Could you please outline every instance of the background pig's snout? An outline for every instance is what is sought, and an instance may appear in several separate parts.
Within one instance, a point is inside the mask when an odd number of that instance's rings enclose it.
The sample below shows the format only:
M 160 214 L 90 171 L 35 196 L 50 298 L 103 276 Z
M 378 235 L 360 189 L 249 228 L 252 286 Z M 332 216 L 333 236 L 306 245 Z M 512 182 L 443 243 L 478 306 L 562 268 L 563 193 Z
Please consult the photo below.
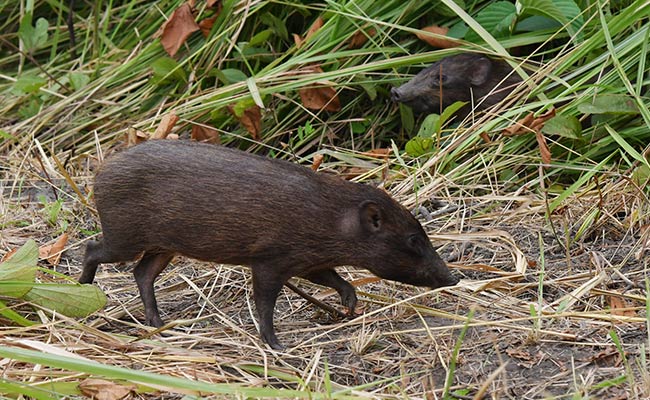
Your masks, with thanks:
M 394 87 L 392 88 L 391 89 L 391 100 L 394 102 L 401 102 L 402 100 L 402 95 L 399 90 L 399 88 Z
M 445 285 L 446 286 L 453 286 L 459 283 L 460 281 L 460 279 L 456 276 L 452 274 L 450 274 Z

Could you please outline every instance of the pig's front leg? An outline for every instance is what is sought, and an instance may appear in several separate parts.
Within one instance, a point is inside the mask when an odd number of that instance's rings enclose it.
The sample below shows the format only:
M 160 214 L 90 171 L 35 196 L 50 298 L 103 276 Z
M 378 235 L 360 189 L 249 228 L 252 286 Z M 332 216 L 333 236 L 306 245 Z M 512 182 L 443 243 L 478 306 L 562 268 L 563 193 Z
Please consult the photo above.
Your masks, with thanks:
M 355 309 L 357 302 L 357 298 L 355 288 L 350 283 L 345 280 L 333 269 L 324 269 L 311 272 L 303 275 L 304 278 L 314 283 L 335 289 L 340 296 L 342 305 L 348 308 L 347 316 L 355 316 Z
M 279 341 L 276 336 L 273 324 L 273 315 L 277 297 L 283 285 L 288 279 L 282 278 L 273 273 L 273 268 L 268 265 L 252 265 L 253 291 L 253 295 L 258 315 L 260 334 L 263 340 L 272 348 L 276 350 L 281 350 L 285 348 Z

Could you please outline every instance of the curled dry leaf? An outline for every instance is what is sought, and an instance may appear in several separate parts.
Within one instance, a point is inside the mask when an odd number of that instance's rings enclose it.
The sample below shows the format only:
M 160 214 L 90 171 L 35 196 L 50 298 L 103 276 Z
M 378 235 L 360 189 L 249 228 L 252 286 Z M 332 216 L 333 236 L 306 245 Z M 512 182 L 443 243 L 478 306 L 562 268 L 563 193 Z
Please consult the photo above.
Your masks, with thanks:
M 316 154 L 313 159 L 313 160 L 311 168 L 313 171 L 317 171 L 321 164 L 322 164 L 324 157 L 322 154 Z
M 86 396 L 95 400 L 120 400 L 126 398 L 131 392 L 135 392 L 137 388 L 135 385 L 121 385 L 110 381 L 99 379 L 86 379 L 78 385 L 79 390 Z
M 369 37 L 374 37 L 377 31 L 374 27 L 370 27 L 369 29 L 365 30 L 360 30 L 355 33 L 350 39 L 348 45 L 348 49 L 356 49 L 361 47 L 367 42 Z
M 168 54 L 173 57 L 178 51 L 182 45 L 192 33 L 200 29 L 199 25 L 195 22 L 191 7 L 189 3 L 184 3 L 174 11 L 170 17 L 162 27 L 161 43 Z
M 39 258 L 43 259 L 47 259 L 50 264 L 54 266 L 58 265 L 61 257 L 61 253 L 65 247 L 67 243 L 68 239 L 68 234 L 64 232 L 55 242 L 54 244 L 42 246 L 39 249 Z
M 197 124 L 192 126 L 191 134 L 191 138 L 197 141 L 211 143 L 216 144 L 220 144 L 220 136 L 217 130 L 213 128 L 203 125 L 199 125 Z
M 419 32 L 415 34 L 419 39 L 425 42 L 434 47 L 441 48 L 450 48 L 457 47 L 461 44 L 459 42 L 451 38 L 447 39 L 430 36 Z M 420 29 L 423 31 L 439 35 L 444 36 L 449 32 L 449 28 L 434 25 Z
M 550 148 L 548 146 L 545 138 L 541 131 L 546 121 L 555 116 L 555 109 L 552 109 L 536 118 L 533 113 L 530 113 L 518 121 L 513 125 L 505 129 L 502 133 L 505 136 L 521 135 L 534 132 L 540 149 L 540 153 L 543 163 L 550 164 L 552 160 Z
M 151 139 L 162 139 L 166 138 L 177 122 L 179 118 L 174 111 L 170 111 L 169 113 L 163 116 L 160 123 L 151 137 Z
M 232 115 L 236 117 L 239 121 L 242 124 L 255 140 L 259 140 L 261 131 L 261 109 L 256 105 L 254 105 L 246 109 L 245 109 L 241 116 L 238 116 L 235 112 L 233 106 L 228 106 L 228 109 Z
M 555 116 L 555 109 L 552 109 L 547 112 L 543 114 L 536 118 L 533 113 L 530 113 L 523 118 L 518 121 L 513 125 L 509 127 L 502 131 L 502 134 L 506 136 L 512 136 L 535 132 L 540 131 L 546 121 Z

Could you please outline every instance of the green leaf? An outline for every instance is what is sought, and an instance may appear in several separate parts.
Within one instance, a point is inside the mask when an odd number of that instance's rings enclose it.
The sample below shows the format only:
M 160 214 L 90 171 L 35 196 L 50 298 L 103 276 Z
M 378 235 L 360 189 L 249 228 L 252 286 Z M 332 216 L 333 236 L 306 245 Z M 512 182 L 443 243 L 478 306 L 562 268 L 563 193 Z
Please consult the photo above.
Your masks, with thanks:
M 275 32 L 271 29 L 266 29 L 254 35 L 250 40 L 247 45 L 248 48 L 248 46 L 252 47 L 261 45 L 266 44 L 271 36 Z
M 72 88 L 76 91 L 82 89 L 89 83 L 90 79 L 87 75 L 80 72 L 72 72 L 69 76 L 70 82 L 72 86 Z
M 6 296 L 15 297 L 21 297 L 30 290 L 35 278 L 37 268 L 38 254 L 38 248 L 36 244 L 33 240 L 29 240 L 7 261 L 0 263 L 0 293 Z M 25 283 L 26 286 L 7 285 L 8 282 L 15 283 Z
M 286 27 L 285 22 L 281 19 L 277 17 L 272 14 L 267 12 L 260 17 L 260 20 L 266 25 L 273 29 L 275 33 L 283 39 L 288 41 L 288 31 Z
M 33 94 L 38 92 L 40 88 L 44 86 L 47 82 L 47 80 L 37 75 L 26 74 L 19 77 L 13 85 L 11 92 L 16 95 Z
M 545 122 L 541 132 L 547 134 L 556 135 L 573 139 L 579 139 L 582 132 L 582 128 L 578 119 L 573 116 L 557 115 Z
M 246 81 L 248 78 L 243 72 L 238 69 L 230 68 L 229 69 L 217 70 L 215 73 L 219 80 L 225 85 L 227 85 L 239 82 Z
M 234 113 L 237 118 L 241 118 L 243 115 L 245 110 L 256 105 L 256 103 L 250 96 L 239 101 L 234 105 L 233 110 Z
M 32 21 L 32 15 L 28 12 L 21 21 L 18 32 L 18 35 L 23 44 L 26 51 L 31 53 L 36 50 L 42 47 L 47 43 L 48 35 L 47 31 L 49 27 L 49 24 L 47 20 L 43 18 L 39 18 L 36 22 L 36 26 L 35 27 L 31 25 Z
M 468 31 L 469 31 L 469 27 L 461 20 L 452 26 L 447 33 L 446 36 L 453 38 L 460 39 L 464 38 Z
M 475 19 L 479 24 L 495 37 L 503 37 L 508 36 L 517 16 L 515 6 L 513 3 L 506 1 L 496 1 L 498 2 L 493 2 L 479 12 Z M 466 38 L 468 41 L 477 42 L 481 39 L 478 34 L 472 30 L 467 33 Z
M 157 59 L 150 65 L 153 71 L 152 83 L 156 85 L 161 86 L 170 84 L 185 83 L 188 81 L 186 72 L 180 67 L 177 61 L 169 57 L 164 56 Z
M 0 130 L 0 139 L 4 140 L 5 141 L 17 141 L 18 139 L 17 137 L 1 129 Z
M 431 4 L 430 9 L 435 11 L 434 12 L 439 15 L 449 17 L 456 17 L 457 15 L 451 9 L 441 2 L 436 2 L 433 4 Z M 458 6 L 464 10 L 466 7 L 464 0 L 453 0 Z
M 583 103 L 578 105 L 577 108 L 580 112 L 587 114 L 638 114 L 639 110 L 631 97 L 624 95 L 619 95 L 608 94 L 595 97 L 590 103 Z
M 432 138 L 424 138 L 420 136 L 416 136 L 411 139 L 407 142 L 405 146 L 405 150 L 408 155 L 412 157 L 419 157 L 423 155 L 432 151 L 434 142 Z
M 439 125 L 440 115 L 436 114 L 429 114 L 424 120 L 421 125 L 417 135 L 418 137 L 427 138 L 431 138 L 439 130 L 435 128 Z
M 605 125 L 606 130 L 610 135 L 621 147 L 628 154 L 632 157 L 639 162 L 644 164 L 650 168 L 650 162 L 645 158 L 626 141 L 620 134 L 620 133 L 613 129 L 609 125 Z
M 29 320 L 10 308 L 8 308 L 4 302 L 0 301 L 0 315 L 9 320 L 20 326 L 32 326 L 36 324 L 36 323 Z M 0 285 L 2 285 L 1 281 Z
M 96 286 L 88 284 L 81 285 L 77 284 L 51 284 L 34 284 L 30 291 L 22 297 L 26 300 L 45 308 L 53 310 L 69 317 L 84 317 L 104 307 L 107 301 L 105 294 Z
M 535 15 L 548 17 L 566 26 L 567 32 L 578 41 L 582 41 L 582 35 L 576 36 L 585 21 L 580 14 L 581 10 L 573 0 L 520 0 L 521 10 L 520 15 Z
M 444 109 L 436 126 L 436 132 L 440 131 L 443 124 L 450 118 L 460 109 L 468 103 L 466 102 L 456 101 Z
M 650 182 L 650 166 L 644 165 L 646 164 L 642 164 L 636 167 L 632 173 L 632 179 L 634 183 L 641 187 L 646 187 Z
M 517 32 L 534 32 L 542 30 L 551 29 L 556 29 L 562 26 L 561 23 L 553 19 L 543 16 L 535 15 L 524 19 L 517 23 L 514 30 Z

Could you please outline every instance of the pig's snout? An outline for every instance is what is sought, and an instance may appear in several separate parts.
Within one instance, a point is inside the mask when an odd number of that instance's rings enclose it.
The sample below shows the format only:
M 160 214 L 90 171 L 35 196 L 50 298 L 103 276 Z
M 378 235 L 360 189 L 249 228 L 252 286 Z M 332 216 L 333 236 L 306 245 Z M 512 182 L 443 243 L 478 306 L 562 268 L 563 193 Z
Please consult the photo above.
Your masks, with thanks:
M 395 87 L 394 87 L 392 88 L 391 89 L 391 100 L 394 102 L 403 102 L 403 93 L 400 92 L 399 88 Z

